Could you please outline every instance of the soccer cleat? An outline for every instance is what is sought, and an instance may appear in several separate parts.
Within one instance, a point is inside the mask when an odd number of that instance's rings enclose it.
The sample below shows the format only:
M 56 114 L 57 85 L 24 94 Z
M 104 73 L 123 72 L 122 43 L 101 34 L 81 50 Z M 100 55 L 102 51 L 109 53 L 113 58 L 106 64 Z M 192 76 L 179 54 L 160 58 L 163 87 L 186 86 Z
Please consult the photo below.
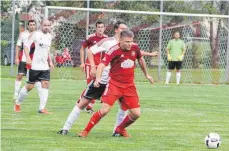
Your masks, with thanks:
M 68 131 L 67 130 L 63 130 L 63 129 L 59 131 L 58 130 L 57 134 L 66 135 L 67 135 Z
M 93 109 L 89 109 L 85 108 L 85 112 L 90 113 L 90 114 L 94 113 L 94 110 Z
M 21 112 L 20 105 L 17 105 L 15 102 L 14 107 L 14 111 L 17 112 Z
M 52 114 L 52 113 L 47 111 L 46 109 L 41 109 L 43 110 L 39 110 L 38 113 L 45 114 Z
M 78 136 L 81 137 L 86 138 L 88 134 L 88 132 L 87 131 L 83 131 L 79 133 Z
M 113 134 L 112 136 L 116 137 L 120 137 L 120 136 L 128 138 L 128 137 L 132 137 L 127 133 L 126 129 L 125 129 L 121 131 L 118 127 Z

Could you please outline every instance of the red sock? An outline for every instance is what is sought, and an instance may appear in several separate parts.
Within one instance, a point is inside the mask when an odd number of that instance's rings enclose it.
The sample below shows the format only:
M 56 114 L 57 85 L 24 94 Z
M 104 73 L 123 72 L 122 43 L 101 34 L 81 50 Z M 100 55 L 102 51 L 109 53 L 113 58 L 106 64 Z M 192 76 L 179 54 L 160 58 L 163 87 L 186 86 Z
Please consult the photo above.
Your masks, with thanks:
M 132 119 L 130 115 L 127 115 L 123 121 L 117 128 L 119 128 L 121 130 L 125 129 L 127 127 L 136 121 Z
M 100 111 L 97 111 L 91 118 L 86 127 L 84 130 L 85 131 L 89 133 L 92 128 L 100 121 L 102 117 L 100 113 Z

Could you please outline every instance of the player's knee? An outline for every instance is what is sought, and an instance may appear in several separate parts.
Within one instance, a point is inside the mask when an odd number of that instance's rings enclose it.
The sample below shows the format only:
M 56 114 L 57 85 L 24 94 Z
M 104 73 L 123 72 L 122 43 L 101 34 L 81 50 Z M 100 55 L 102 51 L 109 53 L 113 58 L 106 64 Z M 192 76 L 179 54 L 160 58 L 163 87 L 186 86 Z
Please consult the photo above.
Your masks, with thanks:
M 141 112 L 139 111 L 134 111 L 136 112 L 131 112 L 130 116 L 131 114 L 131 116 L 134 120 L 138 119 L 141 115 Z
M 17 81 L 21 81 L 23 77 L 23 75 L 22 74 L 18 74 L 16 78 Z
M 34 88 L 34 84 L 28 84 L 27 83 L 26 88 L 28 92 Z
M 101 116 L 104 116 L 110 111 L 111 107 L 107 105 L 108 106 L 103 106 L 100 110 Z
M 47 88 L 48 90 L 49 86 L 49 81 L 42 81 L 42 88 Z

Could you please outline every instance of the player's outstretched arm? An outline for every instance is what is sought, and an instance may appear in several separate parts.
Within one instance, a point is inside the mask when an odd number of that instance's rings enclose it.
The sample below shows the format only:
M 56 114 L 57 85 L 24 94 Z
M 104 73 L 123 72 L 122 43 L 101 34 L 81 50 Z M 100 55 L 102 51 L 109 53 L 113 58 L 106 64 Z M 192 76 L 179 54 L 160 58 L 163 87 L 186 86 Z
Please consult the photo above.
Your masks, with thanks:
M 101 86 L 99 85 L 102 74 L 103 71 L 105 67 L 106 67 L 104 63 L 100 63 L 98 66 L 96 74 L 96 79 L 94 83 L 95 88 L 96 87 L 97 87 Z
M 159 52 L 157 51 L 149 53 L 151 52 L 148 52 L 141 50 L 141 55 L 144 56 L 149 56 L 153 57 L 154 56 L 158 56 L 159 54 Z
M 142 71 L 143 71 L 143 72 L 145 76 L 149 81 L 149 82 L 153 83 L 154 82 L 153 78 L 149 75 L 147 70 L 145 61 L 143 57 L 141 57 L 138 61 Z

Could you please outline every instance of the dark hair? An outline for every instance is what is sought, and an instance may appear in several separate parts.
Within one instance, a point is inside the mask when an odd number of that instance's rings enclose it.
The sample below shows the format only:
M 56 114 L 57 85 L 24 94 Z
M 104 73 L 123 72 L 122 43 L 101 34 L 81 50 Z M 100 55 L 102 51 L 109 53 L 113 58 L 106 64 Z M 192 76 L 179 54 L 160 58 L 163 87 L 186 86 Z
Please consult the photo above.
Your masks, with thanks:
M 125 23 L 121 21 L 117 21 L 114 25 L 114 29 L 118 29 L 120 25 L 121 24 L 125 24 Z
M 34 23 L 32 22 L 36 23 L 35 20 L 29 20 L 28 22 L 28 26 L 30 23 Z
M 134 37 L 134 33 L 130 30 L 128 29 L 123 30 L 120 34 L 120 37 Z
M 105 26 L 104 22 L 99 20 L 95 23 L 96 28 L 98 24 L 103 24 Z

